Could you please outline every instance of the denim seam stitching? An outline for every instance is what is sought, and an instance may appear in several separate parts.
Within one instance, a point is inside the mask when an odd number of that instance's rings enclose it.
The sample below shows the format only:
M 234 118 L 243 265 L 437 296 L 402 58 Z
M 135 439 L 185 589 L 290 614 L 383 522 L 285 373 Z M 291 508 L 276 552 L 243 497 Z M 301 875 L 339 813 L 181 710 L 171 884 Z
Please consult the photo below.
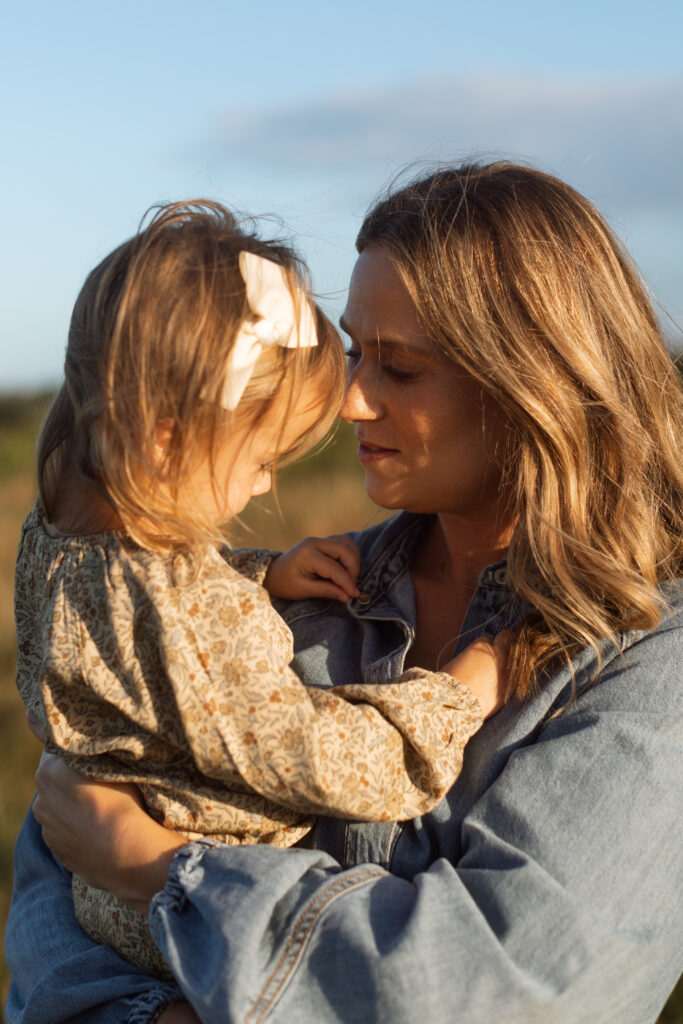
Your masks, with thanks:
M 398 822 L 392 822 L 392 826 L 386 841 L 384 853 L 383 865 L 388 869 L 392 859 L 394 850 L 400 834 L 400 827 Z
M 309 937 L 322 914 L 331 903 L 344 894 L 368 884 L 375 878 L 384 876 L 386 872 L 377 866 L 360 874 L 355 874 L 351 880 L 342 879 L 333 884 L 316 898 L 308 908 L 303 912 L 295 926 L 292 934 L 255 1003 L 245 1016 L 245 1024 L 251 1021 L 258 1024 L 265 1020 L 267 1015 L 284 990 L 294 971 Z M 278 975 L 287 959 L 291 961 L 278 982 Z M 268 989 L 275 986 L 275 991 L 268 997 Z M 258 1006 L 267 1000 L 266 1004 L 260 1011 Z M 255 1017 L 256 1012 L 261 1015 Z

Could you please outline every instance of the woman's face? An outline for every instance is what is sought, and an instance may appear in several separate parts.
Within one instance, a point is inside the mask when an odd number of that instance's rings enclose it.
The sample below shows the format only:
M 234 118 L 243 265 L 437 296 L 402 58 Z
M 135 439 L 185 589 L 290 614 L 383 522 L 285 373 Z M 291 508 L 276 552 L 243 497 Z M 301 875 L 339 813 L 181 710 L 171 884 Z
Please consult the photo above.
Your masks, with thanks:
M 380 247 L 364 250 L 356 264 L 341 325 L 352 341 L 348 359 L 347 390 L 341 413 L 343 420 L 355 423 L 359 446 L 359 458 L 365 469 L 367 494 L 380 506 L 428 513 L 453 514 L 466 518 L 490 515 L 500 501 L 501 469 L 495 454 L 503 452 L 504 421 L 499 407 L 470 375 L 461 371 L 436 350 L 428 337 L 412 299 L 388 255 Z

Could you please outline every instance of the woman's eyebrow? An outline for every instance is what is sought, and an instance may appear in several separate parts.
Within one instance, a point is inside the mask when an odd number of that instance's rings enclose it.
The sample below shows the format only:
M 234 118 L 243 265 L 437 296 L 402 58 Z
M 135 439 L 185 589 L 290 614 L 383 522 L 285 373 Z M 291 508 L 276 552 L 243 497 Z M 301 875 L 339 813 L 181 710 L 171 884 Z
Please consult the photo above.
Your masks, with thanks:
M 418 351 L 417 346 L 401 339 L 379 336 L 362 340 L 366 346 L 372 346 L 377 345 L 381 347 L 390 347 L 394 349 L 399 349 L 409 354 L 413 354 Z M 342 331 L 354 340 L 357 340 L 342 316 L 338 322 Z

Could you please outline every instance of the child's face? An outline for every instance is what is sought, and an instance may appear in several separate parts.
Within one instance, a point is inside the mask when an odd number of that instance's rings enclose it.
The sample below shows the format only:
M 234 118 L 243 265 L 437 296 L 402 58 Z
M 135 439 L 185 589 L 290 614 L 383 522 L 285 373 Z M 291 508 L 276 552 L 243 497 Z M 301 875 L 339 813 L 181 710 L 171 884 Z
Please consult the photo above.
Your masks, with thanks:
M 252 496 L 267 493 L 271 487 L 273 466 L 277 459 L 292 449 L 303 435 L 313 426 L 322 413 L 322 405 L 317 394 L 302 393 L 296 410 L 291 411 L 283 430 L 282 420 L 286 407 L 284 401 L 276 402 L 261 422 L 242 429 L 232 430 L 223 447 L 217 452 L 212 472 L 208 458 L 201 463 L 194 472 L 189 483 L 192 501 L 215 520 L 216 525 L 226 522 L 244 509 Z

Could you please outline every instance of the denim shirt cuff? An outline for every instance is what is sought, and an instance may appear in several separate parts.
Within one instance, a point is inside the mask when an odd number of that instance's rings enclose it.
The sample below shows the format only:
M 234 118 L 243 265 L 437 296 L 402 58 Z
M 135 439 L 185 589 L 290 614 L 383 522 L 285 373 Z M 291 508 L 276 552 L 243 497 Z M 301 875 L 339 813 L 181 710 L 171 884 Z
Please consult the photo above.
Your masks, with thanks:
M 185 886 L 182 879 L 193 872 L 199 865 L 207 849 L 211 849 L 223 845 L 212 839 L 197 839 L 180 848 L 173 859 L 165 887 L 153 898 L 150 908 L 150 925 L 157 914 L 158 909 L 163 907 L 181 909 L 185 901 Z
M 191 871 L 197 865 L 207 848 L 211 848 L 221 844 L 209 839 L 199 839 L 181 848 L 174 857 L 165 888 L 154 897 L 150 911 L 150 920 L 154 915 L 157 906 L 182 906 L 184 899 L 183 887 L 178 878 L 178 873 L 188 869 Z M 158 987 L 145 993 L 137 999 L 132 1011 L 127 1020 L 127 1024 L 153 1024 L 166 1008 L 185 999 L 176 985 L 160 982 Z
M 171 984 L 160 982 L 157 987 L 144 993 L 137 998 L 127 1019 L 127 1024 L 152 1024 L 157 1021 L 162 1012 L 170 1006 L 179 1002 L 184 998 L 177 987 Z

